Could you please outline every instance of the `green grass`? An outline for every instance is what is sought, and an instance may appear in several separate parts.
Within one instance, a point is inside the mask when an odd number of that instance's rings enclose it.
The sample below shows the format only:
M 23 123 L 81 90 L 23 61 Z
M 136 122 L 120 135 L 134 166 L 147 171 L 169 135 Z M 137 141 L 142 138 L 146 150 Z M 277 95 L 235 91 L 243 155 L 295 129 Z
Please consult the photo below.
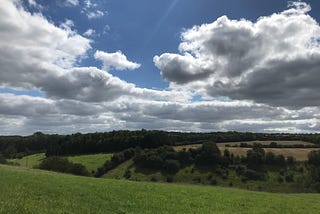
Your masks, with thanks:
M 279 174 L 279 169 L 269 169 L 265 177 L 265 180 L 258 180 L 254 181 L 252 180 L 244 182 L 242 181 L 242 177 L 236 174 L 235 170 L 229 169 L 227 177 L 225 179 L 212 169 L 197 169 L 194 165 L 188 166 L 180 170 L 174 175 L 170 175 L 162 173 L 158 170 L 142 169 L 135 166 L 132 159 L 121 164 L 103 175 L 102 178 L 117 179 L 125 179 L 125 172 L 128 170 L 132 171 L 129 180 L 138 181 L 150 181 L 167 182 L 167 177 L 173 178 L 173 183 L 187 184 L 208 185 L 212 185 L 212 180 L 216 180 L 215 186 L 230 187 L 230 186 L 243 189 L 279 193 L 301 193 L 307 191 L 304 187 L 305 174 L 293 170 L 288 168 L 286 173 L 292 173 L 294 176 L 294 182 L 289 182 L 283 181 L 281 184 L 278 180 Z
M 68 156 L 69 161 L 73 162 L 74 163 L 79 163 L 85 166 L 89 172 L 93 171 L 97 171 L 95 170 L 100 167 L 104 164 L 106 160 L 110 160 L 112 156 L 112 154 L 93 154 L 91 155 L 84 155 L 72 156 Z
M 71 162 L 75 163 L 79 163 L 85 166 L 89 172 L 94 171 L 99 167 L 101 167 L 105 162 L 107 160 L 111 159 L 112 155 L 113 154 L 93 154 L 91 155 L 87 155 L 67 156 L 67 157 Z M 30 155 L 24 157 L 20 159 L 14 159 L 8 160 L 11 162 L 16 163 L 22 166 L 30 168 L 34 168 L 38 166 L 45 157 L 45 153 L 40 153 L 36 154 Z
M 0 209 L 0 213 L 115 213 L 291 213 L 317 213 L 320 209 L 320 194 L 277 194 L 242 190 L 227 188 L 203 186 L 185 185 L 166 184 L 139 182 L 135 182 L 123 180 L 101 179 L 86 177 L 81 177 L 37 170 L 0 165 Z
M 19 164 L 21 166 L 31 168 L 37 167 L 42 161 L 45 157 L 45 153 L 39 153 L 35 154 L 22 157 L 24 158 L 18 159 L 14 159 L 8 160 L 11 162 Z

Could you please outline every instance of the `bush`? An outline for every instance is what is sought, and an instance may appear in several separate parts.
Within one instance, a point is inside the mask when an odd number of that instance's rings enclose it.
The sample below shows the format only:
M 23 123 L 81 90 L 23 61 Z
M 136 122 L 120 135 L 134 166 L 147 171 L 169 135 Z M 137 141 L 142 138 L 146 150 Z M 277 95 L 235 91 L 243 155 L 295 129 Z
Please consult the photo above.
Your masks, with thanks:
M 157 182 L 159 180 L 155 177 L 151 177 L 151 181 L 153 182 Z
M 308 164 L 311 166 L 316 167 L 320 167 L 320 150 L 316 151 L 311 151 L 308 155 Z
M 217 185 L 217 180 L 213 178 L 213 179 L 210 180 L 210 185 Z
M 173 176 L 167 176 L 166 180 L 168 183 L 172 183 L 173 181 Z
M 70 163 L 68 168 L 66 172 L 71 174 L 78 175 L 89 176 L 89 173 L 85 167 L 86 166 L 81 165 L 83 164 L 75 163 Z
M 127 169 L 124 174 L 124 176 L 127 180 L 128 179 L 131 177 L 131 171 L 128 169 Z
M 288 165 L 294 165 L 295 162 L 295 158 L 291 156 L 288 156 L 286 161 Z
M 283 177 L 279 175 L 277 179 L 277 180 L 279 183 L 283 183 L 284 181 Z
M 8 163 L 6 159 L 5 159 L 3 155 L 0 155 L 0 164 L 7 164 Z
M 244 171 L 243 176 L 249 180 L 260 180 L 264 179 L 264 174 L 258 172 L 254 170 L 248 169 Z
M 55 156 L 52 156 L 45 159 L 40 163 L 39 168 L 42 169 L 52 171 L 60 172 L 64 173 L 68 173 L 78 175 L 88 176 L 90 174 L 89 173 L 85 167 L 81 164 L 75 164 L 71 162 L 69 162 L 67 158 Z
M 285 181 L 288 182 L 293 182 L 294 181 L 294 177 L 293 174 L 287 174 L 285 177 Z
M 320 193 L 320 182 L 314 182 L 316 183 L 312 183 L 310 186 L 310 190 L 313 192 Z
M 166 172 L 170 173 L 174 173 L 173 174 L 179 171 L 180 167 L 180 165 L 179 161 L 175 160 L 166 160 L 165 163 L 165 168 Z

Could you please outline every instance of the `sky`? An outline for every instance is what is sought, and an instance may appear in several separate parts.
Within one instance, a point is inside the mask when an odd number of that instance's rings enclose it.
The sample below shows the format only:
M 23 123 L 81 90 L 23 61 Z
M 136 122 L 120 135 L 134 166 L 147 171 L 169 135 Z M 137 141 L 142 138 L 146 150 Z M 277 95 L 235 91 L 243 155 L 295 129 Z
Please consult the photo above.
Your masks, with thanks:
M 320 28 L 320 1 L 312 1 L 200 0 L 138 0 L 134 1 L 128 0 L 2 0 L 0 6 L 0 135 L 27 135 L 37 132 L 66 134 L 80 132 L 84 133 L 123 130 L 155 129 L 173 131 L 204 132 L 218 131 L 312 133 L 319 132 L 320 126 Z

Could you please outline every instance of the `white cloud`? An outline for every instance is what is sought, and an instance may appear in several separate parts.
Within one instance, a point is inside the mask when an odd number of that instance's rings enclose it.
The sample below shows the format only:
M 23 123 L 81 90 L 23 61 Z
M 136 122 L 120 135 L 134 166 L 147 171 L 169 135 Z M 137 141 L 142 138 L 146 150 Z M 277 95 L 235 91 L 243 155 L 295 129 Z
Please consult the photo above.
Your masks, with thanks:
M 86 8 L 92 8 L 97 7 L 97 4 L 92 2 L 91 0 L 84 0 L 84 4 Z
M 94 11 L 90 11 L 86 12 L 87 17 L 90 19 L 94 19 L 103 17 L 105 14 L 106 13 L 100 10 L 96 10 Z
M 66 0 L 66 4 L 71 6 L 75 6 L 79 5 L 79 1 L 77 0 Z
M 91 29 L 89 29 L 82 34 L 85 36 L 90 37 L 94 35 L 95 34 L 95 30 Z
M 108 14 L 108 12 L 107 11 L 103 11 L 99 9 L 97 9 L 98 5 L 98 4 L 90 0 L 84 0 L 84 6 L 82 10 L 82 14 L 83 12 L 88 18 L 89 19 L 95 19 L 100 18 Z
M 35 0 L 28 0 L 29 5 L 35 7 L 37 6 L 37 4 Z
M 141 65 L 137 63 L 129 61 L 125 55 L 120 51 L 115 52 L 113 53 L 109 53 L 101 51 L 96 51 L 96 52 L 94 55 L 95 59 L 98 59 L 102 61 L 103 63 L 103 69 L 108 71 L 110 68 L 114 68 L 117 70 L 124 70 L 128 69 L 129 70 L 133 70 L 139 68 Z
M 256 22 L 243 19 L 239 20 L 230 20 L 227 16 L 222 16 L 212 23 L 196 26 L 183 32 L 181 36 L 182 41 L 179 47 L 180 54 L 165 53 L 154 57 L 155 64 L 161 71 L 162 76 L 171 83 L 171 87 L 188 87 L 201 92 L 206 96 L 217 97 L 227 97 L 238 100 L 252 100 L 256 102 L 269 104 L 275 106 L 284 106 L 291 107 L 318 106 L 320 102 L 319 85 L 316 80 L 320 78 L 320 26 L 312 17 L 307 14 L 312 8 L 307 4 L 302 2 L 292 2 L 289 9 L 282 12 L 259 18 Z
M 314 51 L 313 56 L 299 44 L 306 40 L 301 37 L 293 47 L 290 38 L 295 38 L 300 30 L 295 28 L 295 22 L 301 19 L 308 22 L 309 28 L 304 27 L 303 22 L 299 23 L 308 39 L 310 31 L 315 31 L 314 20 L 303 12 L 309 10 L 306 4 L 296 4 L 294 9 L 289 9 L 282 13 L 259 19 L 255 24 L 245 21 L 234 21 L 224 18 L 214 24 L 203 25 L 185 31 L 180 48 L 181 54 L 165 54 L 155 58 L 156 65 L 162 69 L 162 75 L 171 82 L 172 90 L 157 90 L 141 88 L 112 75 L 107 71 L 112 68 L 119 70 L 139 68 L 140 64 L 130 61 L 122 52 L 108 53 L 96 50 L 94 57 L 102 61 L 105 70 L 92 67 L 77 67 L 77 61 L 88 54 L 90 47 L 90 40 L 80 35 L 74 29 L 74 23 L 68 19 L 58 27 L 39 14 L 32 14 L 25 11 L 22 6 L 16 7 L 13 1 L 5 0 L 0 5 L 0 87 L 41 90 L 45 97 L 20 96 L 8 93 L 0 93 L 0 134 L 30 134 L 38 130 L 49 133 L 92 132 L 119 129 L 139 129 L 143 128 L 188 131 L 227 131 L 231 130 L 269 132 L 279 131 L 290 132 L 314 132 L 320 129 L 320 110 L 319 106 L 290 109 L 283 107 L 274 107 L 267 104 L 258 104 L 252 101 L 217 100 L 191 101 L 194 95 L 207 94 L 215 97 L 218 92 L 212 88 L 216 81 L 220 81 L 223 89 L 223 84 L 230 84 L 230 91 L 237 84 L 250 80 L 250 72 L 256 73 L 252 66 L 259 62 L 259 66 L 270 64 L 268 56 L 276 53 L 281 62 L 270 65 L 292 71 L 301 77 L 299 63 L 292 64 L 290 69 L 283 65 L 283 58 L 289 52 L 285 49 L 291 49 L 288 60 L 295 59 L 292 54 L 307 54 L 311 63 L 304 67 L 309 73 L 317 63 L 317 56 L 316 38 L 306 45 Z M 266 53 L 260 50 L 252 32 L 264 42 L 266 35 L 272 40 L 275 32 L 285 36 L 289 28 L 291 35 L 286 37 L 286 41 L 276 40 L 272 43 L 262 43 L 262 49 L 267 49 Z M 283 30 L 278 29 L 277 25 L 265 34 L 259 33 L 258 29 L 268 29 L 271 16 L 275 20 L 282 19 Z M 240 67 L 231 68 L 237 64 L 225 65 L 223 59 L 238 59 Z M 286 71 L 279 75 L 271 72 L 271 76 L 276 76 L 286 85 L 284 78 L 290 79 Z M 221 28 L 216 39 L 209 31 L 216 33 L 218 23 Z M 287 15 L 292 19 L 291 27 L 286 27 Z M 245 48 L 234 45 L 229 41 L 239 41 Z M 313 88 L 318 78 L 312 80 L 306 79 Z M 208 41 L 219 39 L 218 47 Z M 222 41 L 226 32 L 227 39 L 229 43 Z M 277 84 L 276 78 L 267 84 Z M 85 3 L 95 7 L 90 0 Z M 235 96 L 245 96 L 234 91 Z M 249 60 L 244 63 L 240 58 Z M 282 46 L 277 48 L 274 43 Z M 296 47 L 302 52 L 297 53 Z M 217 65 L 214 69 L 210 65 Z M 251 42 L 246 42 L 249 37 Z M 218 55 L 219 60 L 215 61 Z

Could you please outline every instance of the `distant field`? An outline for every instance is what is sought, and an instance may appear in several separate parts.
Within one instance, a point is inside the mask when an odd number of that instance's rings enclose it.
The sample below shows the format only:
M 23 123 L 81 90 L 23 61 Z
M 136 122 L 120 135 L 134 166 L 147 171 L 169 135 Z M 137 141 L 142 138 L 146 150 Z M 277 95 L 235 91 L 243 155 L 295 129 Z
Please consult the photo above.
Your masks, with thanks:
M 90 172 L 97 169 L 98 167 L 102 166 L 105 162 L 107 160 L 111 159 L 112 155 L 113 154 L 94 154 L 90 155 L 86 155 L 68 156 L 67 157 L 71 162 L 75 163 L 79 163 L 85 166 L 89 172 Z M 9 161 L 16 163 L 17 163 L 21 166 L 32 168 L 37 167 L 45 157 L 45 153 L 37 153 L 39 154 L 35 154 L 27 156 L 26 156 L 20 159 L 13 159 Z
M 273 142 L 277 143 L 279 145 L 294 145 L 298 144 L 307 145 L 314 145 L 314 144 L 309 142 L 303 141 L 246 141 L 242 142 L 233 142 L 219 143 L 219 145 L 224 146 L 228 144 L 231 145 L 237 145 L 235 144 L 240 145 L 242 143 L 246 143 L 250 145 L 254 145 L 252 144 L 256 143 L 264 145 L 268 145 Z
M 205 186 L 183 185 L 136 182 L 123 180 L 101 179 L 86 177 L 82 177 L 30 169 L 22 169 L 18 167 L 13 167 L 0 165 L 0 183 L 6 185 L 0 185 L 0 213 L 89 213 L 269 213 L 291 213 L 318 213 L 320 209 L 320 194 L 279 194 L 249 191 L 227 188 Z
M 93 154 L 91 155 L 84 155 L 72 156 L 68 156 L 69 161 L 73 162 L 74 163 L 79 163 L 85 166 L 89 172 L 90 172 L 97 169 L 97 168 L 102 166 L 105 162 L 106 160 L 110 160 L 112 156 L 112 154 Z
M 228 150 L 235 155 L 245 156 L 247 151 L 251 149 L 249 148 L 233 147 L 225 147 L 225 145 L 240 145 L 240 143 L 246 143 L 251 145 L 255 143 L 259 143 L 265 145 L 267 145 L 271 143 L 271 142 L 275 142 L 280 145 L 293 145 L 298 144 L 309 145 L 313 145 L 312 143 L 301 141 L 247 141 L 243 142 L 233 142 L 219 143 L 217 144 L 220 150 L 223 151 L 226 149 Z M 270 151 L 278 155 L 281 154 L 285 156 L 292 156 L 297 159 L 295 160 L 303 161 L 307 159 L 309 152 L 313 151 L 314 150 L 319 150 L 320 148 L 266 148 L 264 149 L 266 152 Z M 189 145 L 177 146 L 174 148 L 178 151 L 184 149 L 188 150 L 189 149 L 194 148 L 192 149 L 198 148 L 203 144 L 192 144 L 194 145 Z
M 33 168 L 39 165 L 45 157 L 45 153 L 36 153 L 38 154 L 29 155 L 24 157 L 20 159 L 12 159 L 8 161 L 13 162 L 19 164 L 19 165 L 24 167 Z

